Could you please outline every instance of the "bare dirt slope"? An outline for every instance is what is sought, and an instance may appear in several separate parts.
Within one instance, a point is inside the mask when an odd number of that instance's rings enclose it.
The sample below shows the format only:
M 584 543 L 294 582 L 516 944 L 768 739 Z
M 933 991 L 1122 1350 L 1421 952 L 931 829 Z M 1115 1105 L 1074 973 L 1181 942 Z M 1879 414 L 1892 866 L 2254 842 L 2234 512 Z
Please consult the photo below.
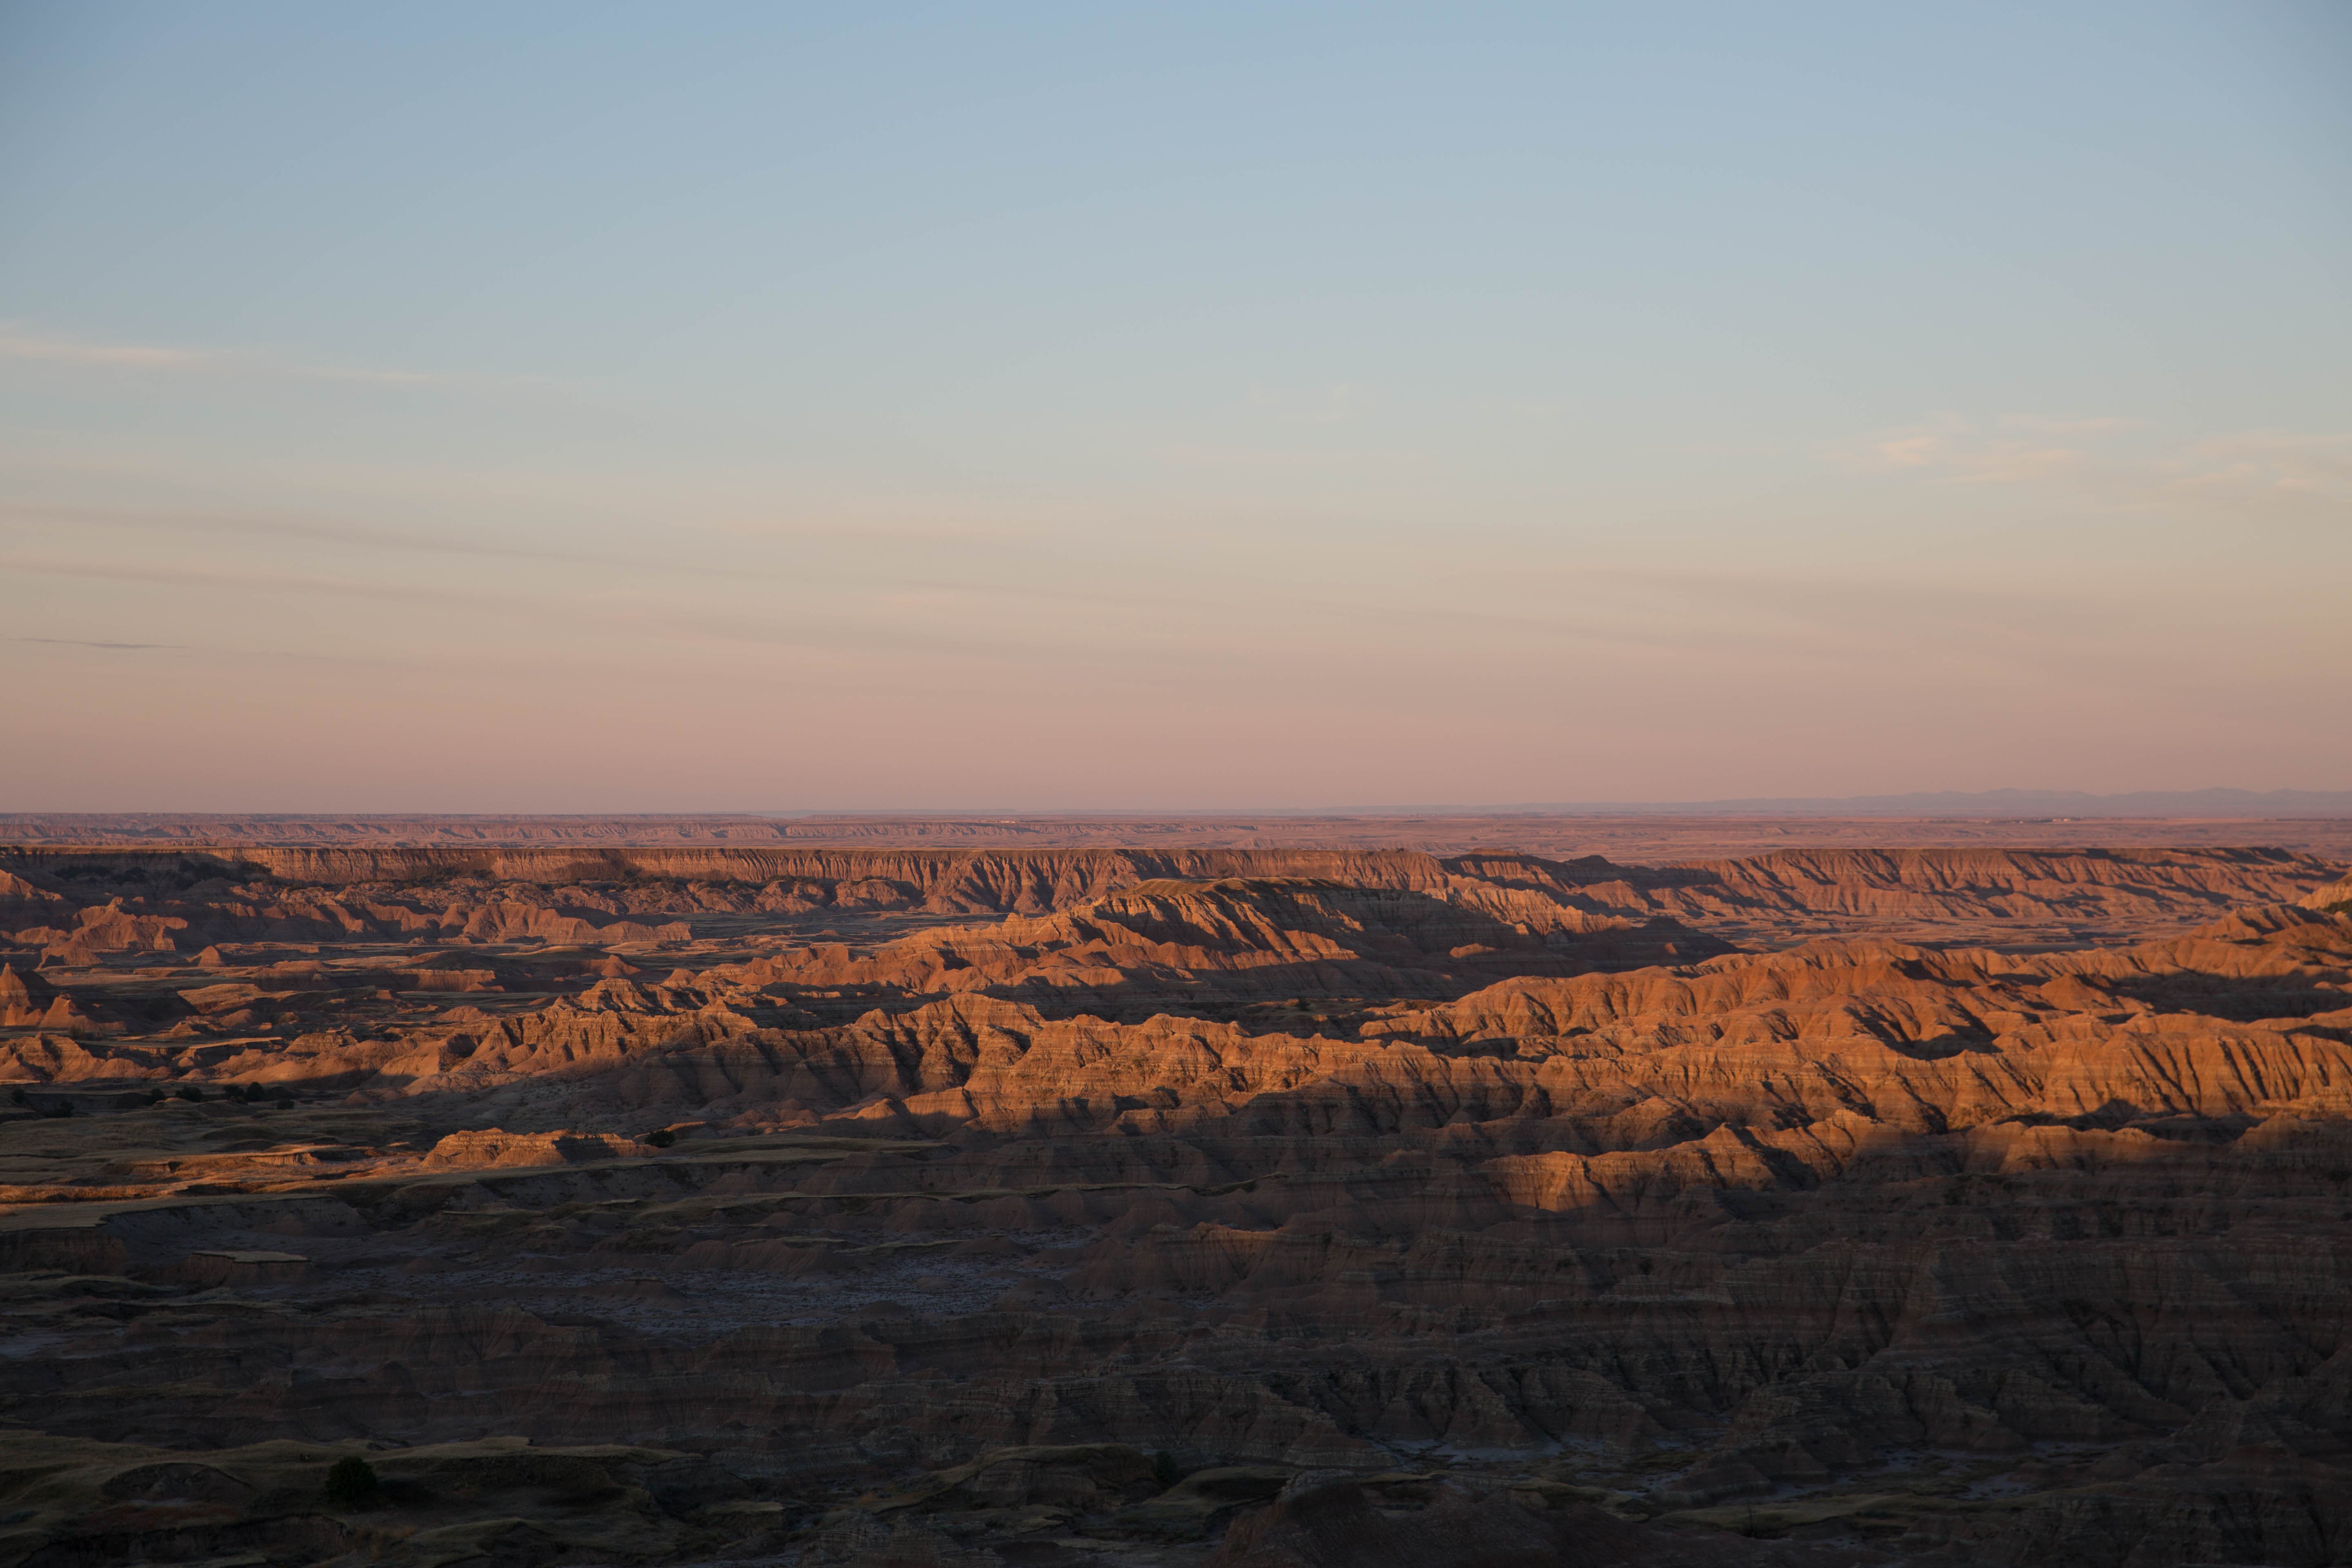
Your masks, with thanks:
M 2341 862 L 2282 848 L 1812 849 L 1653 866 L 1524 853 L 1107 847 L 971 848 L 558 844 L 34 847 L 0 857 L 0 1563 L 2336 1563 L 2352 1552 L 2352 891 Z M 328 1467 L 362 1453 L 376 1493 L 329 1496 Z

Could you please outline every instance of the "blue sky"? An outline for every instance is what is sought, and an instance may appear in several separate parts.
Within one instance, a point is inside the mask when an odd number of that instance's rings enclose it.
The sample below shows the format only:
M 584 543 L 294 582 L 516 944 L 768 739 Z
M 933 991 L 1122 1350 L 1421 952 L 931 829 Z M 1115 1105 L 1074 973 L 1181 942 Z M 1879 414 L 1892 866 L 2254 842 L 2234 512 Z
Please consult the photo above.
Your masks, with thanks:
M 5 5 L 0 20 L 0 622 L 8 626 L 0 804 L 22 809 L 1150 808 L 1822 795 L 1936 788 L 2345 787 L 2352 736 L 2352 11 L 2314 5 L 838 7 Z

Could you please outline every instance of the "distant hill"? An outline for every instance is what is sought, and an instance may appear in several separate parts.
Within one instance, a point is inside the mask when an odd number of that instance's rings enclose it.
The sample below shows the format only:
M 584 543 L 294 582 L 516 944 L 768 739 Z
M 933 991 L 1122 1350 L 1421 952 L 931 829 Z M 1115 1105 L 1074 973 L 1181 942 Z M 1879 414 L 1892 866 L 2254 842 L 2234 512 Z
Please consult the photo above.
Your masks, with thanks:
M 2006 789 L 1980 792 L 1948 791 L 1844 797 L 1759 797 L 1680 802 L 1547 803 L 1450 809 L 1475 814 L 1540 813 L 1605 816 L 1633 815 L 1945 816 L 2020 817 L 2116 816 L 2332 817 L 2352 816 L 2352 791 L 2250 790 L 2218 788 L 2195 791 L 2150 791 L 2105 795 L 2071 791 Z

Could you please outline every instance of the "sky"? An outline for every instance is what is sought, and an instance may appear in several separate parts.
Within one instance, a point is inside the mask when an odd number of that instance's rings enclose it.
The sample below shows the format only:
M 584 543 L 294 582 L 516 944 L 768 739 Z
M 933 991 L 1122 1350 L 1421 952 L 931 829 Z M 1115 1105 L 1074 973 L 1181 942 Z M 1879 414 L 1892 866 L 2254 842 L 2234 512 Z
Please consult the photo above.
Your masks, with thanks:
M 858 5 L 0 4 L 0 810 L 362 812 L 1306 808 L 1985 789 L 2352 788 L 2352 8 L 2337 4 Z

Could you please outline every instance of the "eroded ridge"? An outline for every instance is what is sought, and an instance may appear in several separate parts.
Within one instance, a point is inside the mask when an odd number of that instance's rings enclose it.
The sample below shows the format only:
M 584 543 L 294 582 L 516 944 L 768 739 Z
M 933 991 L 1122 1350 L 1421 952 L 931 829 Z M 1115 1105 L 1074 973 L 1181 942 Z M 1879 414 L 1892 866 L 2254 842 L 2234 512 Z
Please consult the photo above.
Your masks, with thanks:
M 144 847 L 0 856 L 0 1290 L 5 1297 L 4 1562 L 1018 1563 L 2330 1563 L 2352 1552 L 2352 887 L 2340 866 L 2279 850 L 1796 852 L 1656 868 L 1502 852 Z

